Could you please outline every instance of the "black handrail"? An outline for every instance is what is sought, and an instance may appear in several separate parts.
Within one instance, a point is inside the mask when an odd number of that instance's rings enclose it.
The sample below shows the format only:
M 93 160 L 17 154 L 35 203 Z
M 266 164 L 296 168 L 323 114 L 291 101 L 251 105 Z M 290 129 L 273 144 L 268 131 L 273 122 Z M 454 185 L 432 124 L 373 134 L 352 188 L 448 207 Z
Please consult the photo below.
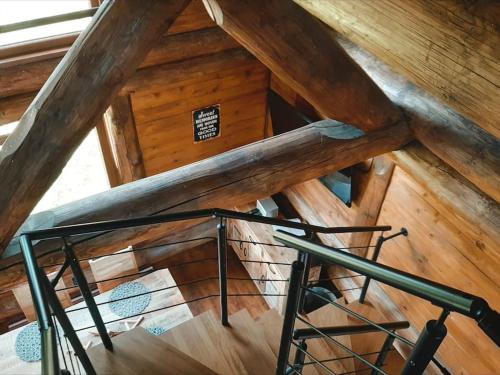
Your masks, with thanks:
M 380 332 L 379 328 L 369 324 L 365 324 L 361 325 L 349 325 L 341 326 L 319 327 L 315 327 L 318 329 L 306 328 L 295 329 L 292 337 L 296 340 L 316 338 L 322 338 L 323 334 L 327 336 L 339 336 L 359 334 L 374 332 Z M 378 325 L 388 330 L 408 329 L 410 325 L 408 321 L 401 321 L 395 322 L 378 323 Z M 322 334 L 318 333 L 320 330 Z
M 367 276 L 378 281 L 424 299 L 448 311 L 453 311 L 475 319 L 481 329 L 500 347 L 500 336 L 499 315 L 495 310 L 491 309 L 486 301 L 479 297 L 415 275 L 389 267 L 343 251 L 307 240 L 303 238 L 281 231 L 273 232 L 274 238 L 285 245 L 311 254 L 326 261 L 340 265 L 350 270 Z
M 177 213 L 158 215 L 127 219 L 102 221 L 93 223 L 77 224 L 24 232 L 22 234 L 27 236 L 32 240 L 40 240 L 107 231 L 146 225 L 151 225 L 177 221 L 197 219 L 207 217 L 211 217 L 243 220 L 247 221 L 298 229 L 311 232 L 332 234 L 339 233 L 388 231 L 393 228 L 390 226 L 373 226 L 331 227 L 326 227 L 294 222 L 282 219 L 271 218 L 247 213 L 217 208 L 207 209 L 181 212 Z

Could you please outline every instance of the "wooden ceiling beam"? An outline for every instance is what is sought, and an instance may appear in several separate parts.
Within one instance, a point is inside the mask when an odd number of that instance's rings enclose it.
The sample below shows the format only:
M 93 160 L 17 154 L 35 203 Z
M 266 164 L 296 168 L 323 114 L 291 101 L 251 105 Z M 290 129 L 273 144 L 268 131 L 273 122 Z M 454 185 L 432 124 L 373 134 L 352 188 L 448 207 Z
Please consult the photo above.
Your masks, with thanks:
M 496 137 L 500 137 L 500 124 L 498 120 L 500 113 L 500 72 L 499 55 L 500 35 L 499 30 L 500 8 L 498 2 L 493 0 L 476 1 L 380 0 L 360 0 L 350 1 L 328 0 L 293 0 L 298 4 L 353 42 L 369 51 L 415 84 L 458 112 L 465 116 Z
M 217 26 L 206 29 L 171 35 L 162 35 L 158 37 L 150 51 L 139 65 L 139 69 L 186 59 L 208 54 L 220 52 L 228 49 L 240 47 L 238 43 Z M 37 61 L 22 58 L 12 59 L 8 61 L 0 61 L 0 100 L 17 95 L 36 92 L 40 89 L 71 46 L 67 47 L 59 51 L 55 56 L 49 54 L 44 57 L 40 56 Z
M 463 176 L 496 201 L 500 203 L 500 141 L 473 122 L 465 118 L 404 78 L 365 50 L 345 39 L 338 37 L 339 42 L 353 59 L 357 62 L 384 91 L 388 97 L 404 111 L 408 124 L 418 140 L 433 153 L 452 167 Z
M 265 1 L 243 0 L 203 0 L 208 12 L 217 23 L 221 27 L 256 57 L 283 81 L 312 104 L 323 115 L 358 127 L 366 131 L 388 126 L 400 121 L 401 113 L 369 77 L 345 52 L 335 39 L 334 33 L 326 26 L 299 6 L 290 1 L 272 0 Z
M 286 187 L 321 176 L 376 156 L 399 148 L 411 139 L 405 126 L 395 126 L 366 133 L 350 126 L 329 120 L 311 124 L 305 127 L 232 150 L 202 161 L 130 183 L 87 198 L 58 207 L 46 212 L 32 215 L 21 228 L 41 229 L 40 224 L 44 227 L 49 227 L 87 222 L 152 215 L 156 214 L 215 207 L 230 208 L 282 191 Z M 116 251 L 116 243 L 133 245 L 160 233 L 165 237 L 170 233 L 175 233 L 193 223 L 182 222 L 115 231 L 76 245 L 75 250 L 79 256 L 91 256 Z M 4 287 L 20 281 L 24 273 L 22 265 L 17 265 L 0 272 L 0 285 Z M 35 246 L 35 251 L 39 256 L 60 245 L 43 243 Z M 60 260 L 61 253 L 52 253 L 41 260 L 40 264 L 49 264 Z M 0 269 L 11 265 L 20 260 L 19 255 L 1 259 Z M 12 249 L 19 252 L 19 247 L 12 243 Z
M 158 37 L 162 35 L 188 3 L 187 0 L 158 1 L 123 0 L 104 2 L 96 13 L 87 29 L 83 31 L 20 120 L 19 124 L 0 150 L 0 174 L 2 178 L 0 189 L 0 250 L 4 249 L 17 229 L 26 219 L 39 200 L 55 180 L 79 144 L 99 120 L 115 95 L 134 72 Z

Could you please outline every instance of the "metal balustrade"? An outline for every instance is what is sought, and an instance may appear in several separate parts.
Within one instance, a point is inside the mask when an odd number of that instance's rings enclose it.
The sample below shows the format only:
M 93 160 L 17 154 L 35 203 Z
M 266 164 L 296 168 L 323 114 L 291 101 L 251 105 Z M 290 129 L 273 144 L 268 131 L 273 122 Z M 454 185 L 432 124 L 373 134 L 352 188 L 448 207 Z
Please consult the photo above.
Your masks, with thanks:
M 228 268 L 227 243 L 232 242 L 249 242 L 241 239 L 227 237 L 226 219 L 241 220 L 304 230 L 308 235 L 304 238 L 281 232 L 274 232 L 274 237 L 280 243 L 268 243 L 264 245 L 298 250 L 297 260 L 291 264 L 282 262 L 269 262 L 257 259 L 250 259 L 241 261 L 292 266 L 289 279 L 268 279 L 277 282 L 288 282 L 288 292 L 276 373 L 280 375 L 291 373 L 301 374 L 304 366 L 316 365 L 327 372 L 335 374 L 328 365 L 343 358 L 317 358 L 307 350 L 307 340 L 323 339 L 335 343 L 349 355 L 344 358 L 354 358 L 365 366 L 361 371 L 384 374 L 383 365 L 395 339 L 414 347 L 403 374 L 420 374 L 430 361 L 435 361 L 434 354 L 445 335 L 444 322 L 448 313 L 454 311 L 476 319 L 484 331 L 498 343 L 498 314 L 489 308 L 484 300 L 440 284 L 381 265 L 375 262 L 383 242 L 405 232 L 403 231 L 387 237 L 379 236 L 372 261 L 348 253 L 349 248 L 336 249 L 327 247 L 312 241 L 312 233 L 340 233 L 390 231 L 391 226 L 353 227 L 342 227 L 328 228 L 222 209 L 208 209 L 180 213 L 75 225 L 28 232 L 22 234 L 20 240 L 25 265 L 42 335 L 42 374 L 54 374 L 81 371 L 80 366 L 88 374 L 95 374 L 94 369 L 76 333 L 91 328 L 96 328 L 106 348 L 112 350 L 112 343 L 106 328 L 108 324 L 132 317 L 103 321 L 98 307 L 108 302 L 95 302 L 90 285 L 132 276 L 142 276 L 155 271 L 148 270 L 89 283 L 85 278 L 79 263 L 91 258 L 78 258 L 73 248 L 71 237 L 92 234 L 92 238 L 102 233 L 133 227 L 209 217 L 217 218 L 217 237 L 202 237 L 217 241 L 218 256 L 171 265 L 168 269 L 198 262 L 217 262 L 219 275 L 183 283 L 172 287 L 219 280 L 219 293 L 210 293 L 182 303 L 188 304 L 209 298 L 218 298 L 220 302 L 222 325 L 228 325 L 228 298 L 238 298 L 258 296 L 286 296 L 282 294 L 249 293 L 243 294 L 228 293 L 228 280 L 255 280 L 251 278 L 228 278 Z M 361 293 L 363 301 L 371 279 L 387 284 L 430 301 L 443 309 L 443 313 L 439 320 L 429 322 L 416 344 L 399 335 L 395 330 L 407 327 L 407 322 L 380 323 L 372 321 L 352 311 L 347 307 L 328 299 L 311 289 L 308 274 L 312 256 L 326 263 L 339 265 L 356 273 L 327 280 L 364 277 L 364 286 L 357 288 L 349 288 L 344 290 L 362 289 Z M 363 322 L 364 326 L 340 327 L 316 327 L 301 317 L 307 293 L 342 310 Z M 83 308 L 64 310 L 57 297 L 55 287 L 59 279 L 68 268 L 72 270 L 76 283 L 64 289 L 79 288 L 83 298 L 92 317 L 94 325 L 85 327 L 73 327 L 68 315 Z M 334 338 L 340 334 L 361 334 L 370 331 L 377 331 L 387 336 L 380 351 L 369 353 L 357 353 Z M 63 251 L 65 258 L 64 262 L 39 267 L 32 242 L 61 237 L 65 246 L 52 252 Z M 69 351 L 70 344 L 75 354 L 76 366 L 72 361 L 68 364 L 63 356 L 65 369 L 61 369 L 57 349 L 62 350 L 63 337 Z M 55 278 L 50 282 L 43 269 L 55 266 L 60 267 Z M 173 242 L 129 250 L 138 252 L 161 246 L 166 246 L 181 243 Z M 309 327 L 301 330 L 295 330 L 296 319 Z M 176 304 L 138 314 L 142 315 L 178 306 Z M 290 349 L 293 345 L 296 350 L 294 362 L 290 363 Z M 64 334 L 59 334 L 55 318 Z M 366 358 L 375 355 L 374 363 Z M 181 241 L 186 242 L 200 240 L 196 238 Z M 445 374 L 446 369 L 436 362 Z M 166 288 L 147 292 L 156 293 Z M 79 238 L 77 243 L 87 240 Z M 133 298 L 138 295 L 123 298 Z

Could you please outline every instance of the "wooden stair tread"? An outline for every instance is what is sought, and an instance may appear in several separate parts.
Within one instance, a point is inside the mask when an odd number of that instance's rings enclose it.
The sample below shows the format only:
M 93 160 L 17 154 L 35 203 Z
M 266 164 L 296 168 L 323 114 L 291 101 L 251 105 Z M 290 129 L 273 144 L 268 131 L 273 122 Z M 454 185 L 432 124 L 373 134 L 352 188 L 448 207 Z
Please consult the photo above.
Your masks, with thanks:
M 191 357 L 195 358 L 209 368 L 222 375 L 242 374 L 246 374 L 242 361 L 226 339 L 220 322 L 211 310 L 197 316 L 190 320 L 181 324 L 161 335 L 158 338 L 170 344 Z
M 142 328 L 138 327 L 130 331 L 122 333 L 112 338 L 113 346 L 113 351 L 106 350 L 103 345 L 94 346 L 88 350 L 89 357 L 94 366 L 97 374 L 114 374 L 127 375 L 148 374 L 177 375 L 181 374 L 186 375 L 216 375 L 217 373 L 206 367 L 196 360 L 190 357 L 154 336 L 148 333 Z
M 229 317 L 230 327 L 224 327 L 211 310 L 206 312 L 189 321 L 182 324 L 159 336 L 160 339 L 174 346 L 188 355 L 198 360 L 209 368 L 222 375 L 234 375 L 275 374 L 276 358 L 272 350 L 267 343 L 264 335 L 245 308 Z
M 222 327 L 225 331 L 233 346 L 238 353 L 243 363 L 248 374 L 251 375 L 255 374 L 270 375 L 275 374 L 277 362 L 277 359 L 271 348 L 267 343 L 265 335 L 257 324 L 250 315 L 246 309 L 243 309 L 229 317 L 230 327 Z
M 283 322 L 283 318 L 275 309 L 271 309 L 261 315 L 257 321 L 257 323 L 261 328 L 265 335 L 267 343 L 269 344 L 276 356 L 278 355 Z M 326 359 L 332 353 L 327 346 L 319 340 L 308 340 L 308 349 L 313 355 L 319 359 Z M 325 371 L 314 366 L 305 366 L 303 369 L 303 375 L 316 375 L 326 373 Z M 290 351 L 289 362 L 292 363 L 297 349 L 292 345 Z M 306 357 L 306 361 L 310 361 L 310 358 Z
M 306 315 L 306 320 L 316 327 L 339 326 L 348 325 L 346 313 L 334 306 L 328 304 Z M 352 356 L 348 352 L 330 340 L 324 339 L 307 340 L 310 349 L 313 354 L 317 353 L 321 354 L 318 359 L 338 358 Z M 354 360 L 351 358 L 328 362 L 326 365 L 336 373 L 350 372 L 355 370 Z M 350 336 L 339 336 L 334 339 L 351 349 L 351 345 Z M 307 325 L 297 320 L 296 328 L 310 328 Z M 343 305 L 343 299 L 338 299 L 337 302 Z M 323 373 L 326 371 L 317 367 Z

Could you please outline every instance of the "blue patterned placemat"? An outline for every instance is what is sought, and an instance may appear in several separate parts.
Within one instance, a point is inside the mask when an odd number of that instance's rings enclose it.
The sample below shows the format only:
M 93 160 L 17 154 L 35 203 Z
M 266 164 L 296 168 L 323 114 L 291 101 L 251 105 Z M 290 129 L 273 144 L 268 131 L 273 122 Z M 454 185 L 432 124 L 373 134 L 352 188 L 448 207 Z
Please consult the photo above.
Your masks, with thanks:
M 158 336 L 168 331 L 167 330 L 167 329 L 163 327 L 157 326 L 152 326 L 154 327 L 149 327 L 145 328 L 147 332 L 148 332 L 153 335 Z
M 32 362 L 41 360 L 41 336 L 38 324 L 37 322 L 28 325 L 22 329 L 16 337 L 15 348 L 17 356 L 23 361 L 28 362 Z
M 151 295 L 148 288 L 139 282 L 132 281 L 119 285 L 118 287 L 114 288 L 109 298 L 110 303 L 109 306 L 112 312 L 117 315 L 124 318 L 139 314 L 145 310 L 151 301 Z M 125 297 L 135 296 L 138 295 L 135 297 L 119 300 Z M 142 294 L 147 292 L 148 294 Z

